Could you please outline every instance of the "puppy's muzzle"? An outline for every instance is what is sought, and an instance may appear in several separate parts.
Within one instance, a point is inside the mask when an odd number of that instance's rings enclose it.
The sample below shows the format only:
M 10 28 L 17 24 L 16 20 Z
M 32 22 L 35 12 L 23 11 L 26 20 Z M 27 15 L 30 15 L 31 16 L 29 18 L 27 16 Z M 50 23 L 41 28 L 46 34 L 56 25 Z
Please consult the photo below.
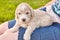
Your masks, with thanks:
M 27 21 L 25 20 L 27 19 L 22 19 L 23 22 Z

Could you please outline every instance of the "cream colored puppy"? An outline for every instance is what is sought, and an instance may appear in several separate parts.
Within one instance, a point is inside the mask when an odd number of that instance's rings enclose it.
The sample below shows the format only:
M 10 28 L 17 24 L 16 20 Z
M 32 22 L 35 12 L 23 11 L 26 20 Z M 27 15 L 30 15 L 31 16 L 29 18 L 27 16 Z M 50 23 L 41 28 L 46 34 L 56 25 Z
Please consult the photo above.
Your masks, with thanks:
M 17 30 L 22 27 L 24 28 L 28 28 L 26 30 L 23 38 L 25 39 L 23 40 L 30 40 L 30 37 L 33 31 L 37 28 L 51 25 L 53 22 L 53 21 L 49 15 L 45 12 L 40 10 L 36 10 L 32 9 L 29 5 L 25 3 L 22 3 L 18 5 L 15 12 L 15 17 L 16 23 L 14 27 L 9 30 L 13 32 L 19 31 Z

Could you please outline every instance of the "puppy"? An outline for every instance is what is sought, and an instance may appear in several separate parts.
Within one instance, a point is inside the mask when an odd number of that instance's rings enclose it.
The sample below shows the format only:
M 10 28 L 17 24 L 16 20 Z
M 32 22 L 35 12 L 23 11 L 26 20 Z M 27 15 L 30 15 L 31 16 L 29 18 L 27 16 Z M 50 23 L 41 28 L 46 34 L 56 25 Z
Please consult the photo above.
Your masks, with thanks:
M 49 16 L 46 12 L 39 10 L 35 10 L 26 3 L 22 3 L 18 5 L 15 12 L 15 17 L 16 23 L 14 27 L 10 29 L 11 32 L 15 32 L 18 31 L 19 28 L 24 27 L 22 28 L 27 28 L 24 35 L 23 39 L 26 40 L 30 40 L 31 37 L 30 37 L 32 33 L 36 28 L 48 26 L 52 24 L 53 23 L 53 19 L 52 21 L 50 14 Z

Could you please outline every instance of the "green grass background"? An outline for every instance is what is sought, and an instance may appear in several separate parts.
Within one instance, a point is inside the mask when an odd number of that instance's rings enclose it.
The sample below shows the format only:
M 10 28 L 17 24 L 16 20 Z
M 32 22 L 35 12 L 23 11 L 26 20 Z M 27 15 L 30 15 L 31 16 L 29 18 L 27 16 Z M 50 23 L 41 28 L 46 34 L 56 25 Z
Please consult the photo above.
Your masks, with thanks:
M 6 21 L 14 19 L 15 12 L 15 8 L 16 10 L 17 5 L 23 2 L 25 2 L 29 4 L 35 9 L 45 5 L 46 3 L 50 1 L 51 0 L 0 0 L 0 24 Z

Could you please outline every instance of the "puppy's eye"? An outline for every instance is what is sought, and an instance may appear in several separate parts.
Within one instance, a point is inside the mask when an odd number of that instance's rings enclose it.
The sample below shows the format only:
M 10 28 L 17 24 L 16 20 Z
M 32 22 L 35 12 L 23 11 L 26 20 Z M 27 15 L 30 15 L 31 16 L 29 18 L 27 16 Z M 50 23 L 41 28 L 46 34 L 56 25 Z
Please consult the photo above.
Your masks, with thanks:
M 20 15 L 22 13 L 17 13 Z
M 26 12 L 26 14 L 29 14 L 29 12 Z

